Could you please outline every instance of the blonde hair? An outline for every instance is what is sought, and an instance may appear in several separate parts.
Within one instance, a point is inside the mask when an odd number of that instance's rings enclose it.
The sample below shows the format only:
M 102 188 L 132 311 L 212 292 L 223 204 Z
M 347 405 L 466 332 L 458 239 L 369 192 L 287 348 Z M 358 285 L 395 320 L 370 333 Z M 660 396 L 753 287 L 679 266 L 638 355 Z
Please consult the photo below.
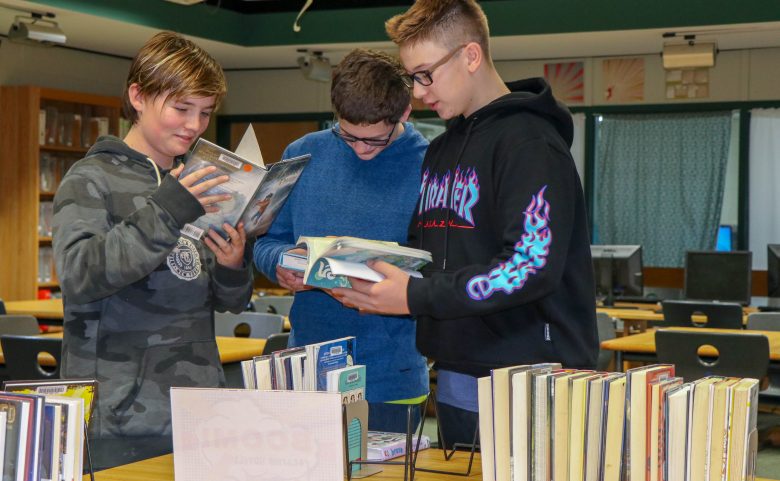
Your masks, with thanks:
M 137 84 L 144 98 L 154 99 L 161 95 L 178 99 L 189 97 L 215 97 L 215 107 L 219 105 L 227 90 L 224 73 L 218 62 L 199 46 L 175 33 L 164 31 L 153 36 L 139 51 L 133 61 L 127 78 L 125 91 L 123 95 L 123 110 L 126 117 L 134 123 L 138 120 L 138 114 L 130 102 L 128 89 L 133 84 Z
M 408 44 L 412 45 L 420 42 L 432 40 L 449 49 L 453 49 L 461 45 L 471 42 L 475 42 L 479 44 L 486 59 L 492 64 L 489 49 L 489 31 L 488 22 L 483 10 L 475 0 L 418 0 L 405 12 L 395 16 L 386 21 L 385 25 L 386 31 L 391 40 L 398 45 Z

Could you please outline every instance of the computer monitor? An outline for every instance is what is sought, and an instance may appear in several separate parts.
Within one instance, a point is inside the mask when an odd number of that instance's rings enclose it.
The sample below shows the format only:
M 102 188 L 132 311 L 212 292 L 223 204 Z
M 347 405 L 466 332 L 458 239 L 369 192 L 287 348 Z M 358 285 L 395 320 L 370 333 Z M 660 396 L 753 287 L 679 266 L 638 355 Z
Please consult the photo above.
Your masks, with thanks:
M 780 244 L 767 244 L 767 267 L 768 297 L 780 298 Z
M 718 229 L 716 240 L 716 251 L 725 251 L 725 252 L 733 250 L 733 230 L 732 226 L 728 225 L 720 225 Z
M 752 253 L 748 251 L 719 252 L 715 251 L 687 251 L 686 255 L 685 268 L 684 295 L 685 299 L 737 302 L 747 306 L 751 301 L 752 260 Z
M 608 306 L 613 304 L 614 296 L 642 296 L 643 292 L 642 259 L 642 245 L 591 245 L 591 250 L 596 286 L 596 294 L 598 298 L 603 298 L 603 303 Z

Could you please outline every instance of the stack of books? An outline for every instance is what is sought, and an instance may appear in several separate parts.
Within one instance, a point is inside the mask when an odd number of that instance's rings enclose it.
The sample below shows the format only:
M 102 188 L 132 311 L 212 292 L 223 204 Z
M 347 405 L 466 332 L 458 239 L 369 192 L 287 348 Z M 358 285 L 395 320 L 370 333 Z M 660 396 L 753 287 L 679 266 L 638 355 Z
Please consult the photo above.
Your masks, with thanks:
M 755 466 L 758 379 L 709 377 L 687 383 L 674 375 L 674 366 L 664 364 L 645 366 L 619 373 L 564 369 L 559 364 L 535 364 L 493 370 L 490 377 L 479 378 L 480 443 L 482 453 L 483 479 L 493 481 L 711 481 L 752 479 Z

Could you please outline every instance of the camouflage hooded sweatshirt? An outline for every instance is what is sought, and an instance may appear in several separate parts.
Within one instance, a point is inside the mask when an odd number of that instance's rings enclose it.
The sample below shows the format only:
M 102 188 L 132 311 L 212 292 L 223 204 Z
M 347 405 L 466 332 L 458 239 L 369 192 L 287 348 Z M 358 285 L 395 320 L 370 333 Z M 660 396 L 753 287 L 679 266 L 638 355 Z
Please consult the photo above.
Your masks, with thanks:
M 90 426 L 92 436 L 110 437 L 170 435 L 170 386 L 215 387 L 225 385 L 214 334 L 214 310 L 240 312 L 251 296 L 252 272 L 247 263 L 238 271 L 218 265 L 214 255 L 203 243 L 179 235 L 181 227 L 205 213 L 199 202 L 175 179 L 158 170 L 152 161 L 115 137 L 102 137 L 63 179 L 54 200 L 53 239 L 56 267 L 64 298 L 64 338 L 61 371 L 63 378 L 97 378 L 100 384 L 97 402 Z

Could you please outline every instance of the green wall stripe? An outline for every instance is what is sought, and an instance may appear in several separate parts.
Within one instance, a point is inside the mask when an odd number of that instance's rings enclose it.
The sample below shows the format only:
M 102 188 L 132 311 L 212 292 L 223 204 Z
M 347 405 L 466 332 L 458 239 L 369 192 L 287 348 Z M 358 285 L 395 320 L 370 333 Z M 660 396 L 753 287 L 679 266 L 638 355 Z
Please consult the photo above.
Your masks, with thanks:
M 271 46 L 328 43 L 385 41 L 384 22 L 391 16 L 404 11 L 405 7 L 378 7 L 342 10 L 317 10 L 317 3 L 301 18 L 302 32 L 294 33 L 291 29 L 297 13 L 289 12 L 244 15 L 205 4 L 183 6 L 160 0 L 30 0 L 36 3 L 106 17 L 159 29 L 172 29 L 189 35 L 246 46 Z M 491 36 L 523 35 L 618 30 L 682 27 L 780 21 L 780 12 L 776 0 L 720 0 L 698 1 L 662 0 L 629 2 L 624 0 L 549 0 L 541 3 L 522 0 L 496 0 L 482 3 L 491 24 Z

